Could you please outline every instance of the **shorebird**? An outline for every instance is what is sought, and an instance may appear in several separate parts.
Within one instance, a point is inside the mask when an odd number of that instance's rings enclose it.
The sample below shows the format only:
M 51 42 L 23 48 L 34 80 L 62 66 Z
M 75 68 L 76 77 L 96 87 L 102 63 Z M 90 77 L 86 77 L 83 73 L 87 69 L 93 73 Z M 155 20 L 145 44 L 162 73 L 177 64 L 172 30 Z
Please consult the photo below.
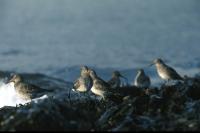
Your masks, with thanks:
M 82 92 L 86 92 L 91 88 L 92 84 L 92 80 L 89 74 L 89 73 L 88 69 L 89 70 L 87 66 L 81 66 L 81 72 L 80 76 L 74 83 L 73 88 L 75 91 Z
M 95 71 L 91 69 L 90 68 L 89 72 L 91 79 L 92 77 L 93 84 L 91 89 L 92 93 L 94 93 L 96 95 L 101 96 L 104 100 L 105 98 L 108 93 L 109 92 L 107 92 L 110 87 L 111 86 L 99 77 L 97 75 Z
M 139 69 L 136 76 L 134 81 L 134 85 L 140 88 L 145 88 L 146 89 L 150 86 L 151 82 L 150 79 L 145 73 L 143 69 Z
M 108 82 L 108 83 L 110 86 L 110 87 L 114 89 L 120 87 L 121 83 L 120 77 L 124 78 L 124 80 L 125 78 L 127 82 L 128 81 L 127 78 L 126 78 L 122 75 L 121 75 L 119 71 L 115 71 L 112 73 L 112 77 Z
M 163 79 L 168 81 L 171 80 L 183 80 L 183 78 L 171 67 L 165 64 L 162 60 L 163 59 L 158 58 L 157 60 L 156 58 L 150 66 L 154 65 L 155 63 L 157 71 L 157 72 L 159 76 Z
M 51 92 L 54 90 L 47 90 L 31 84 L 25 83 L 22 77 L 18 74 L 14 74 L 12 77 L 7 83 L 9 83 L 13 82 L 14 84 L 15 89 L 18 96 L 23 99 L 26 100 L 30 100 L 32 99 L 43 95 L 47 92 Z

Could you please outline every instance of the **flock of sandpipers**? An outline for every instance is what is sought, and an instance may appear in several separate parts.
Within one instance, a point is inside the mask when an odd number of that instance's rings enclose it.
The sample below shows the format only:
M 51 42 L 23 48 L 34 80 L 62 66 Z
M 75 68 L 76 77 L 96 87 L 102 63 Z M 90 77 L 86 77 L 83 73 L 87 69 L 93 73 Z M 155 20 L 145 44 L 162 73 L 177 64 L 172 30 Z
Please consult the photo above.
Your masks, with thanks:
M 121 75 L 119 71 L 114 71 L 112 75 L 112 78 L 108 81 L 107 82 L 98 76 L 94 70 L 89 68 L 86 66 L 82 66 L 81 68 L 80 77 L 74 82 L 73 86 L 73 90 L 80 92 L 88 92 L 89 90 L 94 94 L 104 99 L 109 89 L 114 89 L 120 87 L 121 82 L 120 77 L 127 79 L 122 75 Z M 13 82 L 14 84 L 15 89 L 17 93 L 22 99 L 29 100 L 33 98 L 36 94 L 49 91 L 53 91 L 51 90 L 47 90 L 31 84 L 25 83 L 23 79 L 19 74 L 14 74 L 11 78 L 7 83 Z M 158 74 L 162 79 L 167 80 L 183 80 L 183 79 L 174 69 L 167 65 L 162 61 L 163 60 L 159 58 L 152 61 L 154 62 L 149 66 L 151 66 L 155 64 L 157 71 Z M 143 69 L 139 69 L 137 74 L 133 83 L 134 86 L 147 89 L 151 84 L 150 78 L 145 73 Z
M 89 68 L 86 66 L 82 66 L 81 69 L 80 76 L 74 83 L 74 90 L 80 92 L 86 92 L 90 89 L 92 93 L 98 96 L 100 96 L 104 99 L 109 89 L 114 89 L 120 87 L 121 82 L 120 77 L 127 79 L 122 75 L 121 75 L 119 71 L 114 71 L 112 74 L 112 78 L 108 81 L 107 82 L 98 76 L 94 70 Z M 149 65 L 151 66 L 155 64 L 157 71 L 158 75 L 164 80 L 168 80 L 166 81 L 173 80 L 183 80 L 183 78 L 171 67 L 165 64 L 162 59 L 158 58 L 158 59 L 153 60 L 153 63 Z M 146 89 L 151 85 L 151 82 L 149 76 L 146 75 L 143 69 L 139 69 L 133 83 L 133 86 Z

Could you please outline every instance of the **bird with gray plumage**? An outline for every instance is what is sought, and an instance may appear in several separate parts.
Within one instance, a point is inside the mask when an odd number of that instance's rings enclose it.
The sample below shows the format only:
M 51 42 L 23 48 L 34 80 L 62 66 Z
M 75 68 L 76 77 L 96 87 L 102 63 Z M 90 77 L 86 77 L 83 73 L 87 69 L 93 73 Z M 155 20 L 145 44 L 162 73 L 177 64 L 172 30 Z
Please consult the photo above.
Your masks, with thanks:
M 97 76 L 96 72 L 94 70 L 90 69 L 89 72 L 91 79 L 92 77 L 93 84 L 91 89 L 92 93 L 94 93 L 96 95 L 101 96 L 104 100 L 105 98 L 108 93 L 108 91 L 110 87 L 110 85 L 104 81 L 104 80 Z
M 125 79 L 127 80 L 125 81 L 128 81 L 127 78 L 122 75 L 121 74 L 119 71 L 115 71 L 112 73 L 112 77 L 108 82 L 108 83 L 112 89 L 114 89 L 120 87 L 121 83 L 121 81 L 120 77 L 121 77 Z
M 134 81 L 134 85 L 140 88 L 144 88 L 145 89 L 149 88 L 149 87 L 151 83 L 150 79 L 145 73 L 143 69 L 139 69 L 136 76 Z
M 87 66 L 81 66 L 81 68 L 80 77 L 74 82 L 73 87 L 74 90 L 80 92 L 87 92 L 92 86 L 92 80 L 89 74 L 89 73 L 88 69 L 89 70 Z
M 157 60 L 156 58 L 150 66 L 154 65 L 155 64 L 157 71 L 158 75 L 163 79 L 168 81 L 171 80 L 183 80 L 183 78 L 171 67 L 165 64 L 162 59 L 158 58 Z
M 23 99 L 26 100 L 30 100 L 41 96 L 49 92 L 51 92 L 54 90 L 47 90 L 31 84 L 25 83 L 22 77 L 23 76 L 21 76 L 18 74 L 14 74 L 12 77 L 7 83 L 9 83 L 13 82 L 14 84 L 15 90 L 18 96 Z

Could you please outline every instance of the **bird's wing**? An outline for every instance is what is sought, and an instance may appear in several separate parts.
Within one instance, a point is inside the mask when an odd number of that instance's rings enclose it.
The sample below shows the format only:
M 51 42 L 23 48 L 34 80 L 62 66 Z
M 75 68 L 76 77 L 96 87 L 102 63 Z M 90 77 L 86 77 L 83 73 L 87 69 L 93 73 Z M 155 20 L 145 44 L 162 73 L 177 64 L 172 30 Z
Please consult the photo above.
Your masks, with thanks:
M 32 84 L 26 84 L 24 83 L 23 85 L 26 90 L 24 91 L 31 93 L 40 93 L 47 92 L 51 92 L 54 90 L 50 90 L 44 89 Z
M 115 88 L 120 87 L 121 83 L 120 78 L 111 78 L 107 83 L 109 84 L 111 88 Z
M 141 75 L 136 78 L 137 82 L 142 83 L 144 83 L 147 79 L 145 75 Z
M 80 78 L 79 78 L 74 82 L 73 87 L 74 89 L 78 89 L 80 86 Z
M 107 83 L 112 86 L 115 84 L 115 81 L 112 77 Z
M 182 79 L 182 78 L 173 68 L 169 67 L 167 67 L 168 71 L 169 73 L 170 71 L 170 74 L 173 78 L 178 79 Z
M 149 87 L 151 85 L 151 81 L 149 77 L 147 75 L 146 78 L 146 85 L 147 83 Z
M 32 93 L 34 89 L 31 87 L 29 87 L 29 85 L 25 83 L 19 83 L 21 84 L 17 84 L 16 90 L 20 93 L 24 94 L 28 94 L 27 95 Z
M 107 84 L 103 83 L 106 82 L 102 80 L 98 80 L 98 82 L 97 80 L 95 84 L 96 88 L 96 89 L 104 91 L 106 91 L 108 88 Z
M 100 84 L 104 84 L 105 87 L 110 88 L 111 87 L 109 83 L 105 82 L 104 80 L 99 77 L 98 76 L 98 81 L 102 83 Z
M 112 86 L 106 82 L 103 80 L 102 79 L 103 84 L 107 87 L 105 88 L 110 88 Z
M 150 84 L 151 81 L 149 76 L 146 76 L 147 83 L 148 81 Z

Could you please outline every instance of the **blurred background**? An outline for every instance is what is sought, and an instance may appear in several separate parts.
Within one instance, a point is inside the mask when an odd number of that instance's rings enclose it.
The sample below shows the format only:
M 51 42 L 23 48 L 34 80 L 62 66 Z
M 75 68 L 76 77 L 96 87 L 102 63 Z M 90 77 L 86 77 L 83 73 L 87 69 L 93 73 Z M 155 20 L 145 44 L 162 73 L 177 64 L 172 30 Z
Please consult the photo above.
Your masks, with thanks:
M 145 67 L 154 59 L 158 57 L 163 58 L 169 65 L 174 67 L 182 76 L 187 75 L 191 76 L 199 72 L 200 64 L 200 43 L 200 0 L 172 0 L 168 1 L 154 0 L 62 0 L 20 0 L 14 1 L 0 0 L 0 70 L 5 71 L 11 71 L 33 73 L 40 73 L 47 74 L 51 76 L 61 78 L 68 81 L 73 81 L 79 74 L 79 65 L 87 65 L 96 69 L 98 74 L 105 79 L 109 79 L 113 70 L 121 70 L 123 74 L 129 78 L 131 83 L 134 78 L 137 68 L 145 68 L 146 73 L 151 75 L 153 82 L 160 82 L 154 67 L 149 68 Z

